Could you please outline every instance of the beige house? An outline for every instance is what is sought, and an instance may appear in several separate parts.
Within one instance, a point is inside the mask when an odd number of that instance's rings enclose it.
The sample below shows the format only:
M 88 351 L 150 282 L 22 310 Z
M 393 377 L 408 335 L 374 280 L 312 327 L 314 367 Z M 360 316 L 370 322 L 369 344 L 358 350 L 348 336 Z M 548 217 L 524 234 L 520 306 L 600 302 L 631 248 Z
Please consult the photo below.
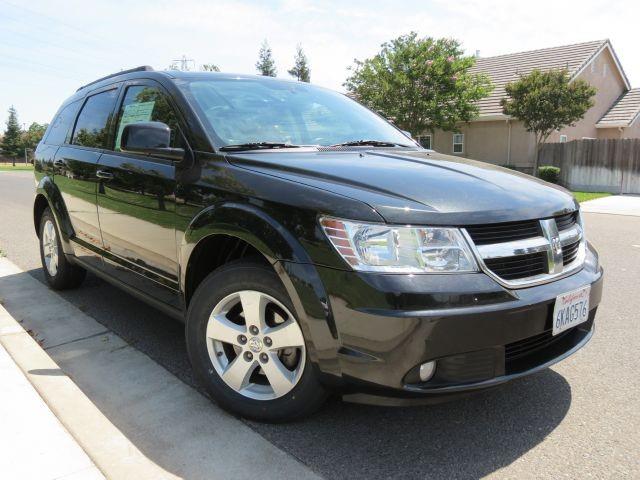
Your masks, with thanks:
M 505 85 L 536 69 L 545 70 L 567 68 L 572 79 L 581 78 L 597 89 L 594 105 L 576 125 L 553 133 L 548 142 L 562 142 L 586 138 L 640 138 L 640 89 L 631 89 L 627 78 L 609 41 L 604 40 L 484 58 L 479 57 L 471 72 L 488 74 L 495 88 L 490 96 L 479 102 L 479 117 L 471 122 L 459 125 L 459 133 L 439 131 L 418 136 L 423 145 L 442 153 L 453 154 L 501 165 L 512 165 L 526 171 L 532 168 L 536 148 L 534 134 L 526 131 L 522 123 L 503 114 L 500 102 L 505 96 Z

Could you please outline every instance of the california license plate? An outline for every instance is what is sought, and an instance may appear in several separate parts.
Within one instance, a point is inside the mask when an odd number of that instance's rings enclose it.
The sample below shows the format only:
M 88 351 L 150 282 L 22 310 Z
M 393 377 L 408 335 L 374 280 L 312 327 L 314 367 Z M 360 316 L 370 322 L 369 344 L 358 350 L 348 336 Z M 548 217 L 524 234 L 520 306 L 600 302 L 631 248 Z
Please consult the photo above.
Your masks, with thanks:
M 584 322 L 588 319 L 589 313 L 589 307 L 590 285 L 573 291 L 557 296 L 553 314 L 553 328 L 552 335 L 556 335 L 566 330 Z

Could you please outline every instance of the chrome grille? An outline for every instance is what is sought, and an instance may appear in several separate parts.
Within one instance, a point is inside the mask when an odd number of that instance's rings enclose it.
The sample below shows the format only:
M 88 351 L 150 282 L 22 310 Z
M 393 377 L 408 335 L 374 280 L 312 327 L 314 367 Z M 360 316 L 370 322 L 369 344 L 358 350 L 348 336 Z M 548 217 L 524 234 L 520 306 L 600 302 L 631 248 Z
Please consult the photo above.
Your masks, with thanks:
M 555 217 L 555 219 L 558 231 L 566 230 L 572 227 L 577 221 L 578 212 L 576 211 L 571 213 Z
M 489 269 L 502 278 L 508 280 L 518 279 L 547 273 L 547 258 L 544 252 L 501 258 L 489 259 L 485 260 L 485 264 Z
M 577 257 L 580 245 L 580 242 L 578 241 L 563 247 L 563 265 L 567 265 L 573 262 L 575 259 Z
M 483 270 L 502 284 L 511 288 L 519 288 L 547 282 L 575 271 L 581 268 L 585 255 L 585 245 L 579 213 L 576 211 L 553 218 L 467 227 L 463 231 L 478 258 Z
M 482 245 L 505 242 L 533 237 L 542 234 L 538 220 L 532 220 L 528 221 L 500 223 L 491 225 L 471 226 L 467 227 L 467 231 L 476 245 Z

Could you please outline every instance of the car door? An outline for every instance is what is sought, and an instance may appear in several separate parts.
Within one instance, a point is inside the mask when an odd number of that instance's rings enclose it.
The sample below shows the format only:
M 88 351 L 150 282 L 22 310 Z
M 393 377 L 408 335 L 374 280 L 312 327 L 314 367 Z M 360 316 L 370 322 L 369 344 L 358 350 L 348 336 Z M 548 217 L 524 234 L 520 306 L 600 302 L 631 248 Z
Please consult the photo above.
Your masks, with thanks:
M 100 158 L 97 174 L 100 178 L 98 186 L 98 213 L 104 248 L 105 267 L 111 275 L 146 294 L 172 306 L 179 307 L 177 247 L 175 229 L 175 192 L 176 186 L 174 162 L 169 159 L 125 152 L 120 149 L 120 140 L 125 124 L 146 121 L 158 121 L 168 124 L 172 131 L 172 146 L 185 147 L 175 108 L 169 96 L 160 85 L 150 80 L 138 80 L 125 83 L 120 98 L 112 151 L 104 153 Z
M 99 225 L 96 198 L 98 182 L 97 173 L 98 161 L 107 144 L 118 93 L 118 84 L 97 91 L 86 97 L 75 120 L 73 131 L 56 153 L 54 159 L 54 182 L 60 191 L 73 229 L 72 243 L 75 255 L 80 259 L 95 266 L 100 266 L 102 242 Z

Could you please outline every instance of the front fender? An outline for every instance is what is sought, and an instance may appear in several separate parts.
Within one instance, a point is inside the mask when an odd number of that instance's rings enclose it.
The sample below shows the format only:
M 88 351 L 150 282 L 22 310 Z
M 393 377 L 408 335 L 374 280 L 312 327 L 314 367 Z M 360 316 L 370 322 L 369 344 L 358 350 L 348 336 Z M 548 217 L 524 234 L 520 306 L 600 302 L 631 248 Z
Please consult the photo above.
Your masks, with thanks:
M 242 239 L 256 248 L 273 264 L 278 260 L 286 260 L 301 263 L 311 263 L 311 260 L 304 249 L 294 236 L 274 219 L 258 208 L 252 205 L 235 202 L 213 205 L 203 210 L 191 221 L 184 234 L 181 249 L 181 258 L 183 262 L 187 260 L 198 242 L 211 235 L 224 234 Z
M 69 241 L 75 234 L 69 215 L 60 191 L 50 176 L 43 176 L 39 181 L 36 187 L 36 198 L 34 204 L 34 225 L 38 234 L 39 225 L 37 221 L 39 212 L 39 197 L 44 199 L 54 215 L 60 234 L 62 247 L 65 254 L 73 255 L 73 248 Z
M 338 365 L 336 360 L 339 347 L 338 335 L 325 288 L 316 269 L 307 253 L 295 236 L 291 232 L 269 215 L 255 206 L 241 203 L 225 203 L 208 207 L 196 216 L 185 231 L 180 250 L 180 262 L 183 267 L 187 265 L 191 254 L 200 242 L 209 236 L 222 234 L 238 238 L 246 242 L 262 253 L 273 266 L 291 299 L 306 339 L 311 360 L 326 374 L 339 375 Z M 181 268 L 181 284 L 185 286 L 186 276 L 186 268 Z

